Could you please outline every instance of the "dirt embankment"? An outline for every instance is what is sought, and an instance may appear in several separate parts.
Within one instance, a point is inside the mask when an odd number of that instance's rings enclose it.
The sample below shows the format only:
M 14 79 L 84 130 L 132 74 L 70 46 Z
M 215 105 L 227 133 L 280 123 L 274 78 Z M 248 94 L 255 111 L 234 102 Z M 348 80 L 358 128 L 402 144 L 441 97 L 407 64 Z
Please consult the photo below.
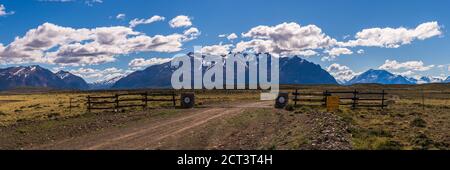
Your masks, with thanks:
M 310 131 L 308 138 L 312 141 L 309 146 L 307 146 L 308 149 L 321 150 L 348 150 L 352 149 L 351 140 L 351 134 L 349 130 L 349 125 L 345 122 L 338 116 L 334 114 L 330 113 L 315 113 L 313 114 L 307 114 L 307 121 L 305 122 L 308 127 L 304 129 Z

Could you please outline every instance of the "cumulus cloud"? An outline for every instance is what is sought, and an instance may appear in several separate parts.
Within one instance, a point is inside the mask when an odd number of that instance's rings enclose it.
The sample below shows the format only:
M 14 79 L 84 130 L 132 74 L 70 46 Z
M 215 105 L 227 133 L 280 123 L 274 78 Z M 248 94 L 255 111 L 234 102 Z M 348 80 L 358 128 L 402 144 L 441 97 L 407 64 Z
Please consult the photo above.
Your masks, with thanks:
M 284 55 L 295 53 L 302 51 L 311 50 L 322 49 L 334 46 L 337 42 L 336 40 L 324 34 L 320 28 L 314 25 L 302 26 L 296 23 L 290 22 L 292 23 L 284 23 L 274 26 L 258 26 L 251 29 L 247 32 L 242 34 L 244 38 L 252 38 L 248 41 L 242 41 L 237 44 L 234 51 L 238 52 L 245 51 L 249 51 L 258 53 L 263 52 L 267 52 L 275 54 Z
M 31 62 L 67 65 L 79 65 L 98 64 L 115 61 L 116 56 L 139 52 L 175 52 L 180 51 L 184 41 L 190 40 L 193 31 L 187 36 L 183 34 L 177 34 L 149 36 L 139 32 L 133 31 L 131 28 L 119 26 L 113 27 L 103 27 L 91 29 L 82 28 L 78 29 L 67 27 L 63 27 L 49 23 L 46 23 L 34 29 L 29 30 L 23 37 L 18 37 L 7 46 L 0 45 L 0 59 L 7 63 L 27 63 Z
M 375 28 L 365 29 L 359 32 L 355 36 L 356 39 L 343 42 L 340 42 L 322 32 L 322 29 L 315 25 L 309 25 L 303 26 L 293 22 L 289 23 L 284 23 L 273 26 L 258 26 L 250 29 L 248 32 L 242 33 L 242 37 L 250 39 L 238 42 L 232 52 L 246 52 L 263 53 L 267 52 L 279 56 L 283 56 L 308 53 L 310 55 L 315 55 L 319 51 L 327 55 L 321 61 L 330 61 L 341 55 L 349 55 L 354 53 L 350 48 L 366 46 L 388 48 L 397 48 L 405 44 L 409 44 L 416 40 L 423 40 L 437 36 L 442 35 L 442 31 L 437 21 L 423 23 L 412 29 L 408 29 L 403 27 L 397 28 Z M 365 50 L 359 49 L 356 53 L 363 54 Z M 226 37 L 226 33 L 218 36 L 221 37 Z
M 200 51 L 202 54 L 215 55 L 225 55 L 229 53 L 230 52 L 233 45 L 229 44 L 223 44 L 225 45 L 220 44 L 219 45 L 203 46 Z
M 232 40 L 239 38 L 237 37 L 239 36 L 235 33 L 230 33 L 232 34 L 221 34 L 217 36 L 220 38 L 226 38 L 231 41 Z
M 234 33 L 232 33 L 226 37 L 228 38 L 226 39 L 231 40 L 236 39 L 239 37 Z
M 3 4 L 0 4 L 0 16 L 2 16 L 11 15 L 15 13 L 16 12 L 12 11 L 8 12 Z
M 342 46 L 350 47 L 363 46 L 381 47 L 390 48 L 397 48 L 402 45 L 409 44 L 415 40 L 423 40 L 443 34 L 437 21 L 432 22 L 427 22 L 420 25 L 413 29 L 408 29 L 403 27 L 395 28 L 386 27 L 388 28 L 375 28 L 365 29 L 357 33 L 354 37 L 357 39 L 346 42 L 338 43 Z
M 426 65 L 421 61 L 413 61 L 399 62 L 395 60 L 386 60 L 384 64 L 379 67 L 379 69 L 390 70 L 399 70 L 401 69 L 413 71 L 427 71 L 434 67 L 434 65 Z
M 325 56 L 320 60 L 325 61 L 333 61 L 335 60 L 337 56 L 344 55 L 350 55 L 354 53 L 349 49 L 347 48 L 341 48 L 335 47 L 337 48 L 328 49 L 323 52 L 329 56 Z
M 347 66 L 342 65 L 335 63 L 333 64 L 332 64 L 328 67 L 326 69 L 331 75 L 335 77 L 335 79 L 341 82 L 349 81 L 350 80 L 355 76 L 358 74 L 356 73 Z
M 170 21 L 169 20 L 169 25 L 173 28 L 183 27 L 187 27 L 192 26 L 191 18 L 187 16 L 183 15 L 178 15 L 180 16 L 177 16 Z
M 133 69 L 141 69 L 145 67 L 149 67 L 149 66 L 161 64 L 169 62 L 173 59 L 171 58 L 155 58 L 147 59 L 141 58 L 137 58 L 130 61 L 131 62 L 127 65 Z
M 196 39 L 197 37 L 201 35 L 201 32 L 197 29 L 198 28 L 193 27 L 189 28 L 190 29 L 184 31 L 183 34 L 186 38 L 185 37 L 184 41 L 188 41 Z
M 139 25 L 148 24 L 149 24 L 159 21 L 164 21 L 165 19 L 166 18 L 158 15 L 155 15 L 147 19 L 138 19 L 136 18 L 130 21 L 129 24 L 131 28 L 133 28 Z
M 334 57 L 342 55 L 350 55 L 354 53 L 349 49 L 347 48 L 333 48 L 330 50 L 325 50 L 325 54 L 326 53 L 330 56 Z
M 294 55 L 307 57 L 314 56 L 318 54 L 316 51 L 310 50 L 307 50 L 303 51 L 293 51 L 287 54 L 292 55 Z

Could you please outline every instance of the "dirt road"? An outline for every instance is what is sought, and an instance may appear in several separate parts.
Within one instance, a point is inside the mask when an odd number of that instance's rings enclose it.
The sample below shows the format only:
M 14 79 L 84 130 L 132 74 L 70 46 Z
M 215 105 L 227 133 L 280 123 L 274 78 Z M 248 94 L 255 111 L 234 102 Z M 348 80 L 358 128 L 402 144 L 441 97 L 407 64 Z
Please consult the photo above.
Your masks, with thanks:
M 193 128 L 203 125 L 215 119 L 223 118 L 227 116 L 231 116 L 235 114 L 239 114 L 249 108 L 271 108 L 273 103 L 274 102 L 260 102 L 232 104 L 226 106 L 196 109 L 189 110 L 178 116 L 164 120 L 160 120 L 156 122 L 143 122 L 127 127 L 117 128 L 96 133 L 59 141 L 57 141 L 41 146 L 36 147 L 32 149 L 64 149 L 87 150 L 120 149 L 128 149 L 132 150 L 137 149 L 153 149 L 157 147 L 160 141 L 168 137 L 176 136 L 186 132 Z

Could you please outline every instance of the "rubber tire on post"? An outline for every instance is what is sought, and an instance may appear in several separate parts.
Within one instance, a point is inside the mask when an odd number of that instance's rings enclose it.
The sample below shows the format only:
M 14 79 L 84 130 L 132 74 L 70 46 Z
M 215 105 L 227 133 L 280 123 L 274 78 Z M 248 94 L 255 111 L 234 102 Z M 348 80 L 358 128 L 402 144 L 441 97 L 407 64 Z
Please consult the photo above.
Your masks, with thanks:
M 289 100 L 289 93 L 279 93 L 278 97 L 276 99 L 275 104 L 275 108 L 281 109 L 285 108 L 288 104 Z
M 181 99 L 181 104 L 182 108 L 193 108 L 195 105 L 195 95 L 192 93 L 183 93 L 185 94 L 181 94 L 180 101 Z

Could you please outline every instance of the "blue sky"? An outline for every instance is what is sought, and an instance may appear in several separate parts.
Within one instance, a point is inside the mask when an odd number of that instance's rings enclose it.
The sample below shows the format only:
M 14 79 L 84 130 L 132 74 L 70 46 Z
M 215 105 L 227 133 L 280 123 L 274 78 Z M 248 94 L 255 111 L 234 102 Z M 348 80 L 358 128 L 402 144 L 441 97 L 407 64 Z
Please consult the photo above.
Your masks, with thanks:
M 166 61 L 160 58 L 169 58 L 178 53 L 193 51 L 193 45 L 211 46 L 210 51 L 226 48 L 234 50 L 239 42 L 249 50 L 257 47 L 244 43 L 257 39 L 272 44 L 281 43 L 293 48 L 289 52 L 295 51 L 301 54 L 314 51 L 314 55 L 309 54 L 301 56 L 320 65 L 342 79 L 372 68 L 384 68 L 396 73 L 411 76 L 425 75 L 438 76 L 449 76 L 450 42 L 446 25 L 450 25 L 450 16 L 448 12 L 450 1 L 434 0 L 316 0 L 312 1 L 284 0 L 272 1 L 240 0 L 170 0 L 101 0 L 0 0 L 4 8 L 0 13 L 0 42 L 9 52 L 0 52 L 0 68 L 12 66 L 38 64 L 54 70 L 62 69 L 72 71 L 91 81 L 128 73 L 155 63 Z M 24 36 L 31 30 L 48 23 L 53 24 L 49 28 L 58 30 L 69 29 L 79 30 L 69 34 L 78 37 L 81 28 L 92 29 L 103 27 L 108 31 L 119 25 L 124 30 L 130 26 L 130 21 L 134 19 L 148 19 L 154 16 L 164 17 L 152 23 L 138 25 L 130 30 L 148 38 L 153 38 L 157 35 L 162 35 L 165 41 L 176 41 L 165 46 L 141 49 L 130 49 L 120 46 L 120 51 L 103 54 L 111 50 L 111 46 L 88 46 L 90 50 L 97 52 L 84 56 L 78 56 L 80 60 L 67 60 L 74 52 L 67 56 L 56 56 L 49 53 L 63 51 L 64 46 L 73 47 L 56 41 L 62 41 L 39 36 Z M 302 36 L 295 39 L 276 39 L 277 35 L 291 35 L 292 32 L 283 32 L 269 38 L 259 36 L 251 29 L 263 25 L 267 32 L 274 31 L 278 25 L 296 33 L 310 24 L 321 30 L 318 39 L 329 38 L 339 43 L 321 43 L 319 48 L 315 42 L 309 42 L 310 48 L 294 50 L 296 41 L 303 41 Z M 15 37 L 54 42 L 53 46 L 43 47 L 26 55 L 19 55 L 12 59 L 10 54 L 22 54 L 24 42 L 15 41 Z M 371 39 L 366 42 L 359 42 L 353 45 L 348 45 L 350 40 L 357 40 L 356 33 L 376 28 L 383 38 L 384 42 L 375 42 Z M 176 17 L 182 15 L 188 17 L 190 24 L 177 27 L 170 26 L 169 22 Z M 80 48 L 94 40 L 87 38 L 78 42 Z M 183 35 L 185 31 L 196 27 L 196 34 Z M 225 37 L 235 32 L 238 38 L 230 40 Z M 58 59 L 52 61 L 42 61 L 50 56 Z M 429 29 L 416 30 L 422 24 Z M 268 52 L 275 53 L 280 51 L 273 50 Z M 135 65 L 129 64 L 134 60 Z M 309 38 L 318 38 L 314 35 Z M 174 39 L 171 35 L 176 35 Z M 65 62 L 55 62 L 60 60 Z

